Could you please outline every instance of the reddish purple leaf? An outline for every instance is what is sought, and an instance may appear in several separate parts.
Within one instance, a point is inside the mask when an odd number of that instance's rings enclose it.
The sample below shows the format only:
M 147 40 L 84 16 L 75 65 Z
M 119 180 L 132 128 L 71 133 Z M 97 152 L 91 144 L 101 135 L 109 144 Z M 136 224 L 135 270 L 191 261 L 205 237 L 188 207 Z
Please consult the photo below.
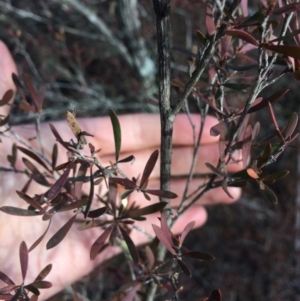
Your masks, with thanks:
M 145 192 L 144 191 L 142 192 L 146 200 L 147 199 L 149 201 L 151 201 L 151 197 Z
M 0 280 L 9 285 L 10 285 L 14 286 L 15 284 L 6 274 L 1 271 L 0 272 Z
M 269 102 L 272 103 L 274 103 L 286 94 L 289 90 L 290 89 L 286 89 L 275 93 L 269 97 L 265 99 L 263 99 L 256 104 L 254 103 L 252 107 L 249 109 L 248 113 L 252 113 L 262 109 L 263 108 L 267 107 Z M 259 100 L 260 98 L 256 99 Z
M 60 177 L 53 185 L 49 190 L 47 193 L 47 197 L 49 201 L 50 201 L 56 197 L 60 191 L 64 186 L 66 182 L 70 172 L 74 165 L 74 162 L 69 162 L 69 163 L 66 170 L 64 172 Z
M 36 201 L 36 200 L 30 197 L 26 194 L 20 191 L 16 191 L 16 192 L 19 196 L 21 198 L 26 202 L 37 210 L 41 212 L 39 213 L 45 213 L 45 211 L 43 207 L 37 202 Z
M 100 251 L 101 249 L 104 245 L 106 240 L 109 236 L 112 231 L 113 226 L 109 226 L 98 238 L 93 244 L 90 251 L 90 259 L 93 260 L 94 260 L 97 255 Z
M 127 157 L 116 162 L 119 163 L 123 163 L 132 162 L 132 165 L 134 163 L 135 159 L 136 158 L 132 155 L 131 155 Z
M 106 213 L 107 209 L 107 207 L 103 207 L 90 211 L 89 212 L 87 216 L 90 218 L 96 218 Z
M 41 295 L 40 294 L 39 290 L 31 284 L 30 284 L 23 287 L 32 293 L 37 296 Z
M 153 252 L 149 246 L 145 246 L 145 252 L 147 259 L 147 264 L 149 269 L 152 269 L 155 263 L 155 257 Z
M 216 125 L 212 127 L 211 127 L 210 131 L 210 135 L 213 136 L 217 136 L 221 134 L 226 133 L 228 127 L 227 124 L 229 122 L 225 121 L 223 121 L 221 122 Z
M 300 58 L 300 48 L 299 46 L 291 45 L 274 45 L 265 43 L 261 45 L 264 48 L 272 51 L 276 53 L 282 54 L 299 60 Z
M 242 152 L 243 166 L 246 167 L 249 161 L 250 155 L 251 146 L 252 142 L 252 128 L 250 124 L 249 124 L 246 129 L 244 133 L 242 149 Z
M 131 256 L 134 263 L 135 262 L 137 265 L 139 262 L 139 255 L 136 247 L 132 240 L 124 228 L 120 225 L 119 228 L 126 243 Z
M 86 174 L 87 170 L 89 167 L 89 163 L 85 162 L 82 162 L 80 165 L 79 169 L 77 173 L 76 177 L 80 179 L 80 178 L 84 178 Z M 80 199 L 82 191 L 83 181 L 76 181 L 74 185 L 74 193 L 75 199 Z
M 291 117 L 284 131 L 284 138 L 285 140 L 289 139 L 295 130 L 297 126 L 298 122 L 298 114 L 294 112 Z
M 42 166 L 47 170 L 50 172 L 52 171 L 47 167 L 47 166 L 43 160 L 37 155 L 30 150 L 20 146 L 17 146 L 18 149 L 22 152 L 27 155 L 38 163 Z
M 58 205 L 54 207 L 54 211 L 60 212 L 74 210 L 72 209 L 77 209 L 87 205 L 87 201 L 89 201 L 85 198 L 82 198 L 78 200 L 67 204 L 58 204 Z
M 278 180 L 283 178 L 289 174 L 289 171 L 287 170 L 283 170 L 267 175 L 261 175 L 261 180 L 262 178 L 263 182 L 269 182 L 271 183 Z
M 272 11 L 272 14 L 277 15 L 283 14 L 285 14 L 283 13 L 288 14 L 292 12 L 296 12 L 296 11 L 300 10 L 300 3 L 292 3 L 288 4 L 282 7 L 276 9 Z
M 145 207 L 132 210 L 129 210 L 126 215 L 127 216 L 132 218 L 136 218 L 141 216 L 151 214 L 162 210 L 168 203 L 166 202 L 159 202 Z
M 160 241 L 169 251 L 170 252 L 174 255 L 176 255 L 176 253 L 169 241 L 165 235 L 160 228 L 156 225 L 152 224 L 152 227 L 157 237 Z
M 86 218 L 90 209 L 93 199 L 94 193 L 94 181 L 92 167 L 94 165 L 91 165 L 90 168 L 90 190 L 88 200 L 84 213 L 84 218 Z
M 41 213 L 35 211 L 29 210 L 24 209 L 10 206 L 4 206 L 0 208 L 0 212 L 1 211 L 8 214 L 12 215 L 21 216 L 34 216 L 41 215 Z
M 164 234 L 168 240 L 171 245 L 172 247 L 175 239 L 175 241 L 176 241 L 175 237 L 171 231 L 169 227 L 167 222 L 166 215 L 162 212 L 160 220 L 161 222 L 161 229 Z
M 121 185 L 128 189 L 135 189 L 137 187 L 135 182 L 131 180 L 123 178 L 119 178 L 114 177 L 110 178 L 110 181 L 117 184 Z
M 50 122 L 49 124 L 50 128 L 57 141 L 61 144 L 66 148 L 67 148 L 66 144 L 62 139 L 55 127 Z
M 192 275 L 190 270 L 188 266 L 181 260 L 178 258 L 177 257 L 177 262 L 179 266 L 183 272 L 183 273 L 189 277 L 191 277 L 191 275 Z
M 198 260 L 210 261 L 215 260 L 215 257 L 212 256 L 208 254 L 196 251 L 192 251 L 182 254 L 182 257 L 191 258 Z
M 0 300 L 7 300 L 11 301 L 12 299 L 12 295 L 10 294 L 0 294 Z
M 225 34 L 233 37 L 238 38 L 251 44 L 255 46 L 258 46 L 259 44 L 257 40 L 252 36 L 248 33 L 243 30 L 237 29 L 228 29 L 224 31 Z
M 140 283 L 136 282 L 135 281 L 135 285 L 134 285 L 129 289 L 127 289 L 127 291 L 126 296 L 122 298 L 122 301 L 131 301 L 135 300 L 135 298 L 137 295 L 137 291 L 140 285 Z
M 63 226 L 51 237 L 46 246 L 47 250 L 52 248 L 56 246 L 62 241 L 69 231 L 75 220 L 77 215 L 76 214 Z
M 14 93 L 12 89 L 8 90 L 7 90 L 0 101 L 0 106 L 3 106 L 9 103 L 9 102 L 13 97 Z
M 227 186 L 227 178 L 224 178 L 223 182 L 222 180 L 222 184 L 221 186 L 224 192 L 227 194 L 229 198 L 233 199 L 233 197 L 230 193 Z
M 20 263 L 21 267 L 22 277 L 23 283 L 26 276 L 28 265 L 28 250 L 25 242 L 23 241 L 20 245 L 19 251 Z
M 147 162 L 145 167 L 143 173 L 140 184 L 141 189 L 145 189 L 146 188 L 145 184 L 148 180 L 150 175 L 151 174 L 156 163 L 158 158 L 159 152 L 158 150 L 155 150 L 151 155 Z
M 264 185 L 264 189 L 262 189 L 260 190 L 264 197 L 269 201 L 274 204 L 277 204 L 278 203 L 278 199 L 276 195 L 268 186 Z
M 195 224 L 195 221 L 192 221 L 186 225 L 180 236 L 181 245 L 182 245 L 185 239 L 188 234 L 193 228 Z
M 50 272 L 52 268 L 52 264 L 48 264 L 39 274 L 36 278 L 35 281 L 35 282 L 38 281 L 43 280 Z
M 38 289 L 43 289 L 50 288 L 52 287 L 52 283 L 48 281 L 40 280 L 36 280 L 38 281 L 34 281 L 31 285 Z
M 52 158 L 51 163 L 53 171 L 56 165 L 58 154 L 58 148 L 56 142 L 53 146 L 52 154 Z
M 10 299 L 10 301 L 17 301 L 19 299 L 21 292 L 21 287 L 15 291 L 15 296 L 14 294 L 13 298 Z
M 142 191 L 145 192 L 148 194 L 150 194 L 165 198 L 172 199 L 177 198 L 178 196 L 178 195 L 172 192 L 168 191 L 160 190 L 155 190 L 147 189 Z
M 214 290 L 211 294 L 208 301 L 221 301 L 222 299 L 221 291 L 219 290 Z
M 3 126 L 8 123 L 10 119 L 10 115 L 8 115 L 5 117 L 6 118 L 0 119 L 0 126 Z
M 34 87 L 33 86 L 31 82 L 27 76 L 23 74 L 23 76 L 22 77 L 25 84 L 34 103 L 37 111 L 38 112 L 40 113 L 42 110 L 42 102 L 39 98 Z
M 33 180 L 34 180 L 41 185 L 48 187 L 51 185 L 49 183 L 43 174 L 38 170 L 32 162 L 27 159 L 23 157 L 22 160 L 26 167 L 32 172 L 32 176 Z
M 205 164 L 207 168 L 215 174 L 221 177 L 227 176 L 226 175 L 226 174 L 222 172 L 215 167 L 211 164 L 207 162 Z
M 36 246 L 39 245 L 39 244 L 43 239 L 48 231 L 51 223 L 51 219 L 50 218 L 48 226 L 45 231 L 32 245 L 28 250 L 28 253 L 35 249 Z

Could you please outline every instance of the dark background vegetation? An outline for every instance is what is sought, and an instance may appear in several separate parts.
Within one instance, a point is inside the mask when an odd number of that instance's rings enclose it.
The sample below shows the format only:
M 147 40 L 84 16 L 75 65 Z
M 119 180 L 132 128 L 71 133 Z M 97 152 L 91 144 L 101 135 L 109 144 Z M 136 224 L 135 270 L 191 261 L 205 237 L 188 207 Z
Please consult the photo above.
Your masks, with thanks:
M 156 100 L 155 72 L 146 72 L 143 65 L 147 60 L 150 64 L 156 64 L 155 19 L 150 0 L 139 0 L 136 6 L 139 18 L 135 20 L 133 12 L 130 20 L 122 15 L 122 6 L 125 1 L 109 0 L 95 0 L 77 1 L 93 12 L 109 31 L 108 36 L 85 16 L 82 11 L 74 6 L 75 1 L 18 0 L 6 1 L 0 0 L 0 37 L 9 47 L 17 63 L 20 74 L 26 73 L 36 87 L 46 86 L 46 95 L 42 120 L 46 121 L 64 118 L 66 111 L 72 110 L 76 104 L 77 116 L 104 116 L 111 107 L 119 114 L 131 112 L 157 112 L 158 108 L 153 104 Z M 220 288 L 225 301 L 259 301 L 300 300 L 299 273 L 299 257 L 295 245 L 299 238 L 296 230 L 298 186 L 297 147 L 290 147 L 272 168 L 276 170 L 287 169 L 291 171 L 289 176 L 277 182 L 273 188 L 279 199 L 279 205 L 273 205 L 264 200 L 255 186 L 247 186 L 240 201 L 233 205 L 208 207 L 209 219 L 206 225 L 188 236 L 187 242 L 193 249 L 213 254 L 217 259 L 213 262 L 189 262 L 193 269 L 193 277 L 188 279 L 182 277 L 183 292 L 181 300 L 198 300 L 216 288 Z M 76 290 L 89 300 L 112 300 L 113 294 L 129 277 L 124 259 L 119 257 L 103 265 L 75 285 Z M 195 33 L 197 29 L 203 28 L 203 10 L 197 1 L 181 1 L 172 1 L 172 33 L 173 45 L 190 50 L 198 43 Z M 279 90 L 279 85 L 292 88 L 288 95 L 274 106 L 280 124 L 286 123 L 291 112 L 298 111 L 298 95 L 299 85 L 292 76 L 288 76 L 271 89 Z M 187 55 L 173 51 L 172 75 L 187 79 Z M 34 121 L 34 114 L 26 114 L 19 109 L 17 100 L 13 110 L 12 122 L 16 124 Z M 257 119 L 261 121 L 263 131 L 267 132 L 273 127 L 266 109 Z M 120 43 L 132 59 L 131 65 L 114 42 L 114 38 Z M 69 291 L 50 300 L 68 300 Z M 176 91 L 171 92 L 176 98 Z

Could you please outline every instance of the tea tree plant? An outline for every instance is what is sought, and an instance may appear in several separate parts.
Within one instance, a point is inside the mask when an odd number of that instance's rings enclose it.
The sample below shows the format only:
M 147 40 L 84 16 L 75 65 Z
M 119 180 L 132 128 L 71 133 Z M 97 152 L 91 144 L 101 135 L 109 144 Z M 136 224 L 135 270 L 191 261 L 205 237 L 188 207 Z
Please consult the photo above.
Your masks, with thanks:
M 74 136 L 65 138 L 61 135 L 59 127 L 49 124 L 52 133 L 58 143 L 46 151 L 43 147 L 40 121 L 43 105 L 43 98 L 26 76 L 13 75 L 13 80 L 22 98 L 21 107 L 24 111 L 36 113 L 36 131 L 37 149 L 33 147 L 16 135 L 9 126 L 9 115 L 3 116 L 0 124 L 3 128 L 1 134 L 4 138 L 10 134 L 17 140 L 12 147 L 11 154 L 7 157 L 10 167 L 2 170 L 23 173 L 29 178 L 24 187 L 16 188 L 17 196 L 25 202 L 28 208 L 21 208 L 10 205 L 0 207 L 2 212 L 24 218 L 39 217 L 48 224 L 45 232 L 28 247 L 25 242 L 21 242 L 20 253 L 22 284 L 16 285 L 4 272 L 0 272 L 0 279 L 7 284 L 0 291 L 0 297 L 4 300 L 36 300 L 42 288 L 50 288 L 50 283 L 44 280 L 52 266 L 47 266 L 31 284 L 24 285 L 28 262 L 28 254 L 47 239 L 46 249 L 57 248 L 63 244 L 71 228 L 78 224 L 83 236 L 90 231 L 99 231 L 89 250 L 91 260 L 97 259 L 112 247 L 119 246 L 129 259 L 132 279 L 117 291 L 115 298 L 126 300 L 155 300 L 158 289 L 169 291 L 170 300 L 179 300 L 182 290 L 179 274 L 191 276 L 192 272 L 184 258 L 209 261 L 215 258 L 201 250 L 190 250 L 184 246 L 184 240 L 195 225 L 195 221 L 187 221 L 178 236 L 171 231 L 176 221 L 211 190 L 222 188 L 226 197 L 234 199 L 229 187 L 240 187 L 251 181 L 269 202 L 278 203 L 277 197 L 268 185 L 287 175 L 287 169 L 270 174 L 265 167 L 275 162 L 282 153 L 299 135 L 295 131 L 299 118 L 295 112 L 286 125 L 279 124 L 273 109 L 274 103 L 287 93 L 288 89 L 279 90 L 266 97 L 261 96 L 264 91 L 269 89 L 287 73 L 292 73 L 297 80 L 300 56 L 298 18 L 299 3 L 280 3 L 260 1 L 258 11 L 248 16 L 248 1 L 201 1 L 205 12 L 205 32 L 197 31 L 197 53 L 171 46 L 171 33 L 170 20 L 171 2 L 167 0 L 152 0 L 156 19 L 158 67 L 158 100 L 161 128 L 161 150 L 153 150 L 140 174 L 127 176 L 126 165 L 135 163 L 135 154 L 129 154 L 125 157 L 120 157 L 124 134 L 118 118 L 112 109 L 110 113 L 115 149 L 114 160 L 105 165 L 101 162 L 101 151 L 93 143 L 95 133 L 86 131 L 72 111 L 66 112 L 66 122 Z M 184 110 L 193 130 L 193 157 L 183 195 L 176 206 L 170 201 L 179 197 L 171 190 L 172 137 L 175 119 Z M 210 128 L 210 135 L 218 138 L 219 155 L 217 163 L 201 162 L 201 144 L 209 112 L 218 119 L 218 123 Z M 176 50 L 189 55 L 189 72 L 186 78 L 171 75 L 171 53 Z M 269 111 L 274 129 L 265 137 L 257 139 L 260 128 L 259 123 L 251 124 L 249 116 L 260 110 Z M 148 187 L 149 180 L 160 154 L 160 186 L 155 189 Z M 153 241 L 142 248 L 137 247 L 131 235 L 136 229 Z M 47 234 L 58 214 L 68 217 L 49 239 Z M 200 177 L 196 172 L 197 160 L 207 168 L 208 172 L 194 188 L 192 181 Z M 144 229 L 153 213 L 158 215 L 160 225 L 151 225 L 155 238 Z M 8 89 L 0 101 L 0 106 L 6 106 L 13 97 L 13 91 Z M 197 109 L 201 118 L 200 129 L 196 126 L 194 116 L 189 112 L 192 105 Z M 37 183 L 45 188 L 41 192 L 29 193 L 32 183 Z M 221 300 L 221 291 L 215 290 L 205 300 Z M 19 156 L 23 156 L 22 161 L 25 167 L 21 169 L 17 163 Z M 32 100 L 32 105 L 25 100 L 27 92 Z M 159 197 L 159 202 L 152 202 L 153 195 Z M 253 146 L 259 146 L 260 152 L 254 152 Z M 279 71 L 275 68 L 278 63 L 283 66 Z M 237 166 L 235 172 L 231 170 L 232 165 Z M 140 199 L 148 200 L 145 206 Z M 74 300 L 79 300 L 78 296 L 74 295 Z

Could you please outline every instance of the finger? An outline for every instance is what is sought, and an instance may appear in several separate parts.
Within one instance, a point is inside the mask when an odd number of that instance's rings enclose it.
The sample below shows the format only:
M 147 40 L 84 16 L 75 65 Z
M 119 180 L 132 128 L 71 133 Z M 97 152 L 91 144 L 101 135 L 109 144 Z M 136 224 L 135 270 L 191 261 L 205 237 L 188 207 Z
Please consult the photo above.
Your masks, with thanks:
M 147 114 L 138 114 L 134 115 L 123 115 L 118 117 L 119 119 L 123 136 L 122 147 L 122 151 L 128 151 L 144 149 L 149 147 L 158 146 L 161 144 L 160 137 L 160 120 L 159 115 Z M 183 114 L 179 114 L 176 118 L 174 123 L 173 138 L 173 144 L 178 146 L 193 145 L 193 134 L 192 127 L 187 116 Z M 100 147 L 103 147 L 104 153 L 110 153 L 114 151 L 114 145 L 111 122 L 110 122 L 109 118 L 101 118 L 96 121 L 98 132 L 94 133 L 97 141 Z M 206 119 L 203 133 L 202 142 L 206 144 L 215 142 L 219 139 L 210 135 L 210 128 L 217 123 L 216 119 L 210 116 L 209 115 Z M 88 119 L 83 119 L 81 122 L 82 126 L 93 132 L 95 128 L 95 124 Z M 195 114 L 191 116 L 191 117 L 196 128 L 196 135 L 198 135 L 200 124 L 200 116 Z M 105 134 L 102 130 L 107 131 Z
M 172 167 L 171 172 L 172 176 L 184 176 L 189 174 L 193 158 L 193 147 L 175 147 L 172 152 Z M 219 160 L 219 146 L 215 143 L 213 144 L 205 144 L 200 147 L 197 160 L 194 171 L 194 174 L 207 174 L 211 173 L 211 170 L 207 168 L 206 163 L 209 163 L 216 167 Z M 135 159 L 134 164 L 119 164 L 119 167 L 129 178 L 136 177 L 142 173 L 149 158 L 154 150 L 154 148 L 128 153 L 123 153 L 120 159 L 124 158 L 130 155 L 134 155 Z M 238 160 L 238 163 L 232 163 L 228 165 L 227 172 L 231 173 L 236 172 L 243 168 L 242 161 Z M 160 165 L 158 160 L 151 174 L 151 178 L 158 178 L 160 174 Z M 107 156 L 101 157 L 100 155 L 100 162 L 105 165 L 105 166 L 114 161 L 114 156 Z M 236 159 L 238 159 L 238 154 L 237 152 Z
M 6 45 L 0 40 L 0 68 L 1 72 L 0 83 L 0 98 L 3 98 L 2 97 L 7 90 L 12 89 L 15 93 L 15 86 L 12 80 L 12 73 L 13 73 L 17 74 L 17 69 L 14 61 Z M 9 107 L 7 106 L 3 106 L 5 107 L 0 107 L 0 115 L 6 115 L 9 111 Z

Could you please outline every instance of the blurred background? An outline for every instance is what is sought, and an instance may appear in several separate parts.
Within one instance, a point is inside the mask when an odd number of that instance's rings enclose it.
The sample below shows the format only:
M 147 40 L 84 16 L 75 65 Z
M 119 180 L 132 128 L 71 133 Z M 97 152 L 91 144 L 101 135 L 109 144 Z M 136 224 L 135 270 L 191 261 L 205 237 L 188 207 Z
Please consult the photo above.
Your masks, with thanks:
M 45 101 L 41 121 L 47 121 L 65 118 L 66 111 L 76 109 L 76 117 L 103 116 L 112 108 L 119 114 L 138 112 L 158 112 L 156 76 L 157 65 L 155 17 L 150 0 L 0 0 L 0 37 L 9 47 L 17 64 L 20 75 L 25 74 L 30 78 L 35 87 L 45 89 Z M 215 256 L 215 262 L 188 262 L 194 274 L 191 278 L 181 277 L 180 281 L 184 288 L 181 300 L 200 300 L 214 289 L 220 288 L 225 301 L 246 301 L 261 300 L 265 301 L 300 300 L 299 261 L 299 230 L 297 226 L 300 222 L 299 205 L 300 201 L 299 188 L 298 147 L 296 142 L 293 147 L 289 147 L 270 170 L 275 171 L 283 169 L 290 170 L 290 174 L 272 187 L 279 199 L 278 205 L 270 204 L 260 195 L 257 186 L 247 186 L 240 201 L 234 205 L 208 207 L 209 217 L 206 226 L 192 232 L 187 239 L 187 246 Z M 172 45 L 181 51 L 172 51 L 172 77 L 188 80 L 188 53 L 199 44 L 195 30 L 204 30 L 205 16 L 202 1 L 174 0 L 172 4 Z M 74 285 L 75 289 L 88 300 L 112 300 L 113 294 L 130 277 L 124 259 L 119 257 L 97 268 L 93 273 Z M 267 91 L 266 95 L 274 93 L 273 89 L 290 88 L 289 93 L 273 107 L 280 125 L 286 124 L 293 111 L 299 112 L 299 85 L 291 74 L 287 75 Z M 19 108 L 20 98 L 13 107 L 12 124 L 28 123 L 35 119 L 34 113 L 26 113 Z M 266 110 L 252 118 L 261 122 L 262 136 L 274 127 Z M 70 289 L 50 300 L 71 300 Z M 258 1 L 250 1 L 249 13 L 255 9 Z M 172 89 L 172 97 L 178 97 L 178 90 Z M 169 297 L 163 294 L 156 300 L 165 300 Z

